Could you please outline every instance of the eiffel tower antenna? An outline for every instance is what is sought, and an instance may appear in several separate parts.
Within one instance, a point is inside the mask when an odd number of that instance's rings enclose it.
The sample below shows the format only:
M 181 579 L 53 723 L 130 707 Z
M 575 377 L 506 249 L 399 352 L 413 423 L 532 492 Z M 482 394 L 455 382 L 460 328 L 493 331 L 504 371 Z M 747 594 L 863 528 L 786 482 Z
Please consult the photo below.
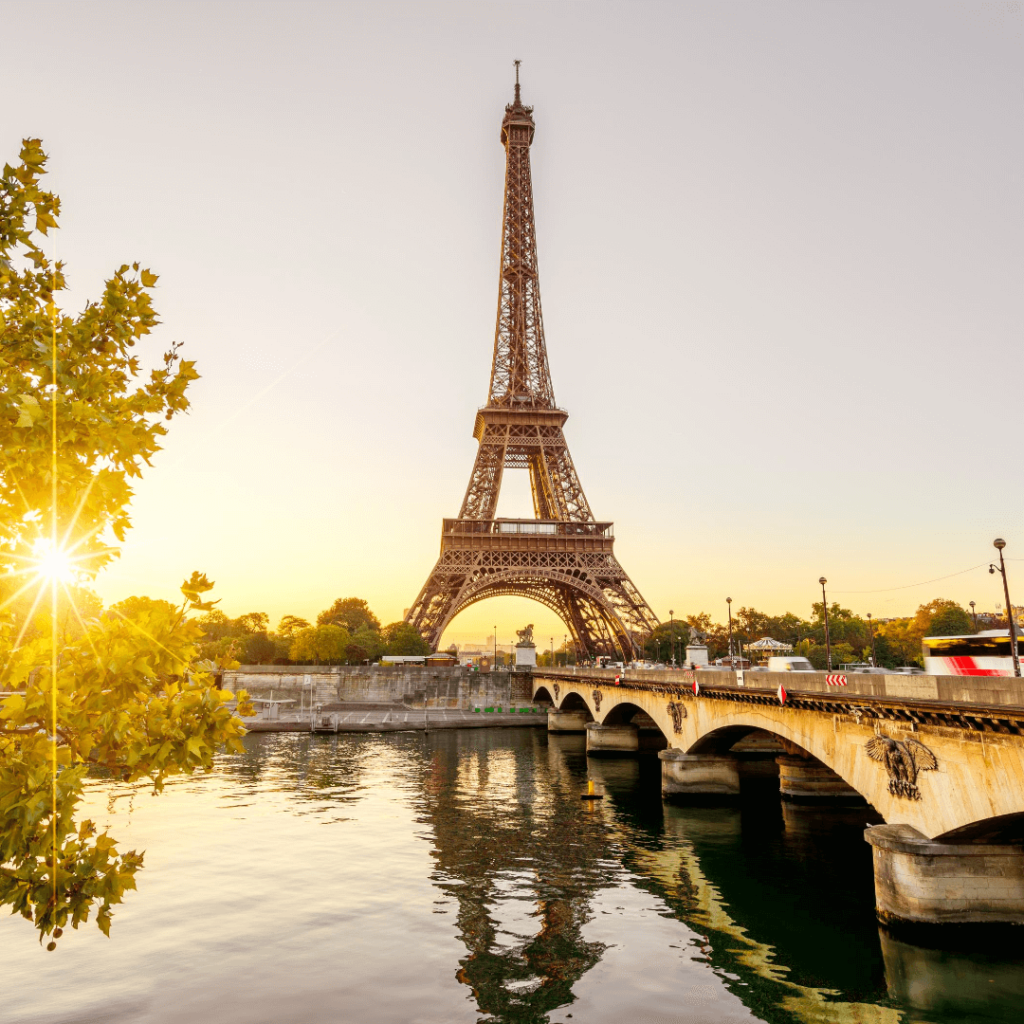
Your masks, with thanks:
M 530 158 L 535 129 L 533 109 L 522 104 L 519 77 L 520 60 L 516 60 L 515 100 L 506 107 L 499 137 L 506 152 L 506 163 L 497 318 L 487 403 L 476 414 L 474 434 L 479 446 L 459 517 L 443 520 L 440 558 L 406 617 L 435 649 L 450 621 L 468 606 L 490 597 L 512 595 L 528 597 L 550 607 L 569 628 L 578 656 L 618 653 L 630 661 L 658 621 L 613 554 L 614 524 L 595 519 L 581 486 L 562 430 L 569 414 L 556 406 L 548 362 L 541 306 Z M 535 518 L 520 521 L 494 518 L 504 469 L 526 469 L 530 477 Z

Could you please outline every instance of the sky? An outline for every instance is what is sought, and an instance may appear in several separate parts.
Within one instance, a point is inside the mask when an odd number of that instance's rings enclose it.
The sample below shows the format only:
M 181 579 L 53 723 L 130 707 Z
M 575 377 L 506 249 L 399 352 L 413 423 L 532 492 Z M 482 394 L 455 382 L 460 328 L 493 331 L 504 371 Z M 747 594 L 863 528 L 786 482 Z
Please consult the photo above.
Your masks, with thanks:
M 153 356 L 177 340 L 202 375 L 137 493 L 123 556 L 93 583 L 107 603 L 135 593 L 170 598 L 193 568 L 209 573 L 225 611 L 314 616 L 339 596 L 364 596 L 384 623 L 402 618 L 437 559 L 442 517 L 457 515 L 475 454 L 474 410 L 486 400 L 495 321 L 504 155 L 498 135 L 517 57 L 537 126 L 532 155 L 546 338 L 557 401 L 570 412 L 565 434 L 595 516 L 615 522 L 617 557 L 660 618 L 743 606 L 808 615 L 826 575 L 831 599 L 877 617 L 905 614 L 938 595 L 992 609 L 1003 595 L 987 567 L 998 534 L 1024 588 L 1020 395 L 1024 238 L 1021 2 L 441 3 L 0 3 L 3 24 L 26 26 L 4 56 L 13 98 L 0 112 L 0 158 L 13 162 L 23 136 L 42 137 L 63 211 L 57 253 L 69 266 L 72 308 L 81 307 L 120 263 L 138 260 L 160 274 Z M 530 621 L 541 639 L 566 632 L 544 607 L 511 598 L 481 602 L 454 620 L 443 641 L 505 640 Z M 506 473 L 499 515 L 532 516 L 526 473 Z

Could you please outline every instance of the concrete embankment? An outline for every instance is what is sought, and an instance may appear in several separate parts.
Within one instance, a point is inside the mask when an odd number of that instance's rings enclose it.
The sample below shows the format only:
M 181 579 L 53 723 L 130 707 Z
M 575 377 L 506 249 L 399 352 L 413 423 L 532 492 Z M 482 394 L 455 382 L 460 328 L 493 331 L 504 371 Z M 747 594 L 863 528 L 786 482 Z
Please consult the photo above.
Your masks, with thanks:
M 512 727 L 547 727 L 547 717 L 544 709 L 509 712 L 468 712 L 460 710 L 427 710 L 392 706 L 385 710 L 351 710 L 314 713 L 312 723 L 309 715 L 292 715 L 276 719 L 253 718 L 244 721 L 249 732 L 281 732 L 286 731 L 328 733 L 377 733 L 401 731 L 433 731 L 445 729 Z
M 461 667 L 435 669 L 417 666 L 347 666 L 243 665 L 239 669 L 223 673 L 223 687 L 233 692 L 244 688 L 251 696 L 265 699 L 294 700 L 296 706 L 345 704 L 354 702 L 404 705 L 409 708 L 461 710 L 471 712 L 477 707 L 500 706 L 504 708 L 528 704 L 531 699 L 530 674 L 504 671 L 477 672 Z

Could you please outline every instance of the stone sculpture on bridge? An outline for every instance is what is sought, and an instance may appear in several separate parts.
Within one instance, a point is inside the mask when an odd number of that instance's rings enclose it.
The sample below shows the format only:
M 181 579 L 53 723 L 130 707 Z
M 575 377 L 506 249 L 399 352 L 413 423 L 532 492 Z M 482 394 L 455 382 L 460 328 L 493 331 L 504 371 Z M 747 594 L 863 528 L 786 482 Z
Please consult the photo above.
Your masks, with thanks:
M 688 717 L 688 713 L 684 704 L 676 701 L 669 701 L 667 708 L 671 717 L 674 731 L 678 735 L 682 730 L 682 722 L 684 718 Z
M 918 772 L 922 770 L 937 770 L 938 762 L 933 752 L 916 740 L 909 738 L 904 741 L 898 741 L 886 736 L 878 735 L 869 740 L 865 747 L 869 756 L 874 760 L 884 764 L 889 775 L 888 789 L 891 794 L 919 801 L 921 794 L 916 784 Z

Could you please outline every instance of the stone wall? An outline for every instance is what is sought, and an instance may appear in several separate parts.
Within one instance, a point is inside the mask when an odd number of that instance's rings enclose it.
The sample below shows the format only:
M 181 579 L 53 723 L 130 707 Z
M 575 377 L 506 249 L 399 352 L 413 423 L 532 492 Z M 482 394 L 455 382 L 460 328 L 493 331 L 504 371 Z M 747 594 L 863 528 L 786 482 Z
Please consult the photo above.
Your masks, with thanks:
M 284 699 L 295 699 L 297 708 L 301 693 L 303 704 L 308 706 L 312 690 L 314 703 L 372 702 L 399 703 L 412 707 L 463 708 L 530 703 L 531 686 L 529 673 L 511 673 L 507 671 L 474 672 L 464 667 L 434 668 L 406 665 L 384 666 L 318 666 L 242 665 L 238 670 L 224 672 L 223 687 L 234 692 L 244 688 L 253 697 Z

